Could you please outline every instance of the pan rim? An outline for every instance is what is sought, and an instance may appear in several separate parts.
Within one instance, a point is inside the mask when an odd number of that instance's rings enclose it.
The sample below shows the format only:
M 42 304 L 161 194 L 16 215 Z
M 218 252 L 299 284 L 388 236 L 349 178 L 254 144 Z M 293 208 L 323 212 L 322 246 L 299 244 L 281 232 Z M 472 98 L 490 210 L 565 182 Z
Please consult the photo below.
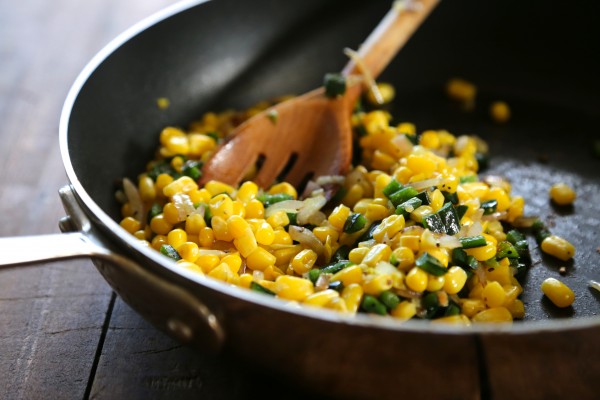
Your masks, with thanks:
M 59 142 L 62 161 L 69 181 L 76 195 L 87 211 L 105 226 L 118 241 L 120 249 L 127 248 L 172 273 L 201 286 L 242 301 L 269 308 L 275 311 L 294 314 L 304 318 L 314 318 L 323 322 L 340 323 L 357 327 L 383 329 L 401 332 L 432 334 L 464 334 L 468 335 L 483 334 L 536 334 L 542 332 L 565 331 L 600 327 L 600 316 L 592 316 L 517 322 L 510 324 L 476 324 L 467 327 L 444 324 L 431 324 L 426 321 L 399 321 L 392 318 L 367 315 L 357 315 L 349 317 L 333 311 L 303 307 L 290 307 L 288 302 L 270 298 L 254 292 L 244 290 L 213 279 L 209 279 L 189 271 L 176 268 L 174 263 L 155 251 L 143 245 L 134 237 L 127 232 L 100 207 L 85 190 L 76 173 L 71 160 L 68 145 L 68 129 L 72 110 L 82 89 L 100 65 L 119 48 L 133 38 L 162 21 L 211 0 L 182 0 L 138 22 L 113 39 L 96 54 L 81 71 L 70 88 L 62 109 L 59 126 Z

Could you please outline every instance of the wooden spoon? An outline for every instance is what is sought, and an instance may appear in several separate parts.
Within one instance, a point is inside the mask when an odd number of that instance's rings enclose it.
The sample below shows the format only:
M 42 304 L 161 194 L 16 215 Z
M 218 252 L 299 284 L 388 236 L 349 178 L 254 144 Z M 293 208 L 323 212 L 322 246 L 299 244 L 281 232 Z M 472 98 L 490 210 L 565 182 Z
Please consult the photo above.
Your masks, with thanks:
M 267 188 L 279 178 L 298 186 L 306 183 L 310 178 L 326 175 L 343 175 L 348 171 L 352 154 L 352 129 L 350 124 L 351 114 L 356 102 L 362 91 L 362 85 L 356 84 L 348 87 L 344 94 L 335 98 L 326 98 L 323 87 L 275 105 L 241 124 L 203 167 L 200 183 L 216 180 L 233 185 L 239 184 L 249 171 L 258 164 L 259 169 L 253 179 L 260 187 Z M 440 0 L 419 0 L 413 1 L 396 2 L 392 8 L 359 49 L 360 65 L 351 60 L 342 73 L 347 77 L 361 73 L 363 68 L 375 78 L 380 74 Z

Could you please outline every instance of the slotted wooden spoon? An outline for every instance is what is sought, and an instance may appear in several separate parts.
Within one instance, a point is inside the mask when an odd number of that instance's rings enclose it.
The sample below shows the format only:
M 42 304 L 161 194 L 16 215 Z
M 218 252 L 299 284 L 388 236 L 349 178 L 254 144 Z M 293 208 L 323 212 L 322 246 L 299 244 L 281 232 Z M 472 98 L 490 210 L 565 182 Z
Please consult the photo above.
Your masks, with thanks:
M 296 186 L 306 183 L 309 178 L 327 175 L 338 175 L 346 173 L 350 165 L 352 153 L 352 132 L 350 121 L 352 110 L 363 89 L 360 83 L 348 87 L 344 94 L 335 98 L 326 98 L 323 87 L 275 105 L 241 124 L 203 167 L 200 183 L 217 180 L 234 185 L 239 184 L 248 172 L 259 162 L 259 169 L 253 179 L 260 187 L 267 188 L 279 177 Z M 395 4 L 359 49 L 358 53 L 362 66 L 351 60 L 342 72 L 347 77 L 361 73 L 362 67 L 375 78 L 381 73 L 440 0 L 416 0 L 393 3 Z M 282 171 L 288 171 L 285 176 L 281 176 Z

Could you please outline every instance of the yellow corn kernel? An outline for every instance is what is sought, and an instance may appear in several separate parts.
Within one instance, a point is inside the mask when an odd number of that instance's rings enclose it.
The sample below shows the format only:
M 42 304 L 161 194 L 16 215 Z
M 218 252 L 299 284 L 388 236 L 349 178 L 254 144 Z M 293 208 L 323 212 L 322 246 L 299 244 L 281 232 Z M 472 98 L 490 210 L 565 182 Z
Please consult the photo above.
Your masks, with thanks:
M 339 293 L 332 289 L 327 289 L 322 291 L 311 294 L 304 299 L 303 304 L 312 306 L 317 307 L 324 307 L 332 300 L 339 297 Z
M 450 324 L 459 325 L 470 326 L 471 324 L 469 318 L 464 315 L 460 314 L 456 315 L 454 315 L 443 317 L 437 318 L 433 320 L 432 319 L 432 323 L 439 323 Z
M 178 193 L 187 193 L 193 190 L 198 190 L 198 185 L 192 178 L 187 176 L 183 176 L 173 181 L 165 186 L 162 191 L 165 197 L 171 197 Z
M 575 247 L 569 242 L 561 237 L 554 235 L 550 235 L 541 242 L 541 248 L 544 253 L 549 254 L 563 261 L 567 261 L 572 258 L 575 254 Z
M 130 203 L 128 202 L 126 203 L 124 203 L 121 208 L 121 214 L 123 218 L 128 217 L 132 217 L 134 213 Z
M 473 248 L 469 249 L 465 249 L 465 252 L 469 255 L 473 256 L 476 260 L 481 261 L 485 261 L 490 259 L 496 255 L 497 249 L 497 240 L 493 236 L 486 234 L 482 234 L 486 240 L 486 245 L 481 247 Z
M 358 284 L 354 283 L 345 287 L 342 291 L 341 296 L 345 301 L 347 309 L 350 313 L 355 314 L 359 307 L 364 293 L 363 288 Z
M 339 238 L 339 232 L 332 227 L 330 226 L 323 226 L 319 227 L 314 227 L 313 232 L 318 239 L 323 243 L 325 243 L 327 239 L 327 237 L 331 237 L 331 241 L 337 242 Z
M 206 253 L 200 252 L 195 262 L 205 273 L 209 272 L 218 265 L 220 264 L 220 259 L 218 255 L 210 253 Z
M 420 137 L 419 144 L 424 147 L 430 149 L 437 149 L 440 145 L 440 140 L 436 131 L 432 130 L 427 130 L 422 133 Z
M 482 199 L 486 197 L 490 189 L 484 182 L 467 182 L 460 185 L 461 191 L 458 191 L 459 201 L 462 202 L 468 199 L 464 196 L 467 194 L 472 198 L 477 198 Z
M 500 124 L 506 123 L 510 118 L 511 111 L 507 103 L 500 101 L 496 101 L 491 104 L 490 109 L 490 115 L 493 121 Z
M 383 193 L 383 189 L 391 182 L 392 178 L 391 176 L 385 173 L 380 173 L 375 177 L 374 182 L 374 197 L 377 198 L 386 198 L 386 197 Z
M 483 293 L 484 285 L 479 282 L 477 283 L 472 285 L 472 287 L 470 290 L 468 297 L 474 299 L 483 299 Z
M 353 248 L 349 253 L 349 261 L 355 264 L 360 264 L 368 252 L 369 252 L 370 248 L 366 247 L 356 247 L 358 248 Z
M 504 289 L 500 283 L 492 281 L 487 283 L 483 289 L 482 295 L 483 299 L 487 306 L 491 308 L 498 307 L 503 305 L 506 299 L 506 293 Z
M 410 179 L 414 174 L 414 172 L 407 167 L 405 166 L 399 166 L 394 172 L 393 177 L 399 182 L 403 184 L 404 184 L 408 183 Z
M 173 230 L 169 232 L 167 236 L 168 244 L 172 246 L 173 248 L 177 249 L 179 246 L 187 241 L 187 234 L 184 230 L 180 229 L 173 229 Z
M 246 273 L 239 275 L 239 279 L 237 283 L 238 286 L 246 288 L 249 288 L 252 281 L 253 281 L 253 276 L 250 274 Z
M 449 258 L 449 253 L 445 248 L 439 247 L 434 247 L 432 248 L 427 248 L 419 252 L 419 256 L 426 252 L 430 255 L 436 259 L 445 267 L 447 267 L 449 262 L 450 256 Z
M 238 273 L 241 267 L 242 261 L 241 256 L 237 253 L 232 253 L 234 254 L 229 254 L 222 258 L 220 262 L 228 264 L 232 272 L 237 273 Z
M 154 248 L 156 250 L 160 250 L 160 249 L 164 244 L 168 244 L 167 237 L 164 235 L 157 235 L 152 239 L 151 244 L 152 248 Z
M 276 293 L 278 297 L 289 300 L 303 301 L 310 295 L 314 293 L 314 288 L 312 282 L 309 280 L 297 277 L 285 275 L 282 275 L 276 279 L 275 293 Z
M 392 316 L 401 320 L 408 320 L 416 315 L 416 305 L 410 301 L 404 300 L 397 305 L 390 313 Z
M 430 198 L 430 206 L 435 214 L 444 204 L 445 199 L 444 196 L 438 188 L 431 193 Z
M 415 260 L 413 251 L 407 247 L 402 246 L 395 249 L 390 257 L 390 260 L 395 260 L 398 269 L 403 271 L 407 271 L 409 267 L 413 266 Z
M 137 220 L 132 217 L 127 217 L 123 219 L 122 219 L 120 223 L 120 226 L 130 233 L 133 234 L 141 228 L 141 223 Z
M 180 156 L 177 156 L 173 157 L 170 163 L 171 166 L 176 172 L 181 173 L 182 171 L 183 165 L 184 167 L 185 162 L 184 158 Z
M 351 186 L 347 191 L 342 200 L 343 205 L 350 207 L 353 207 L 358 201 L 364 197 L 365 190 L 360 184 L 356 183 Z M 334 225 L 336 224 L 331 224 Z
M 491 308 L 481 311 L 472 317 L 472 321 L 481 323 L 490 322 L 512 322 L 513 319 L 511 313 L 503 306 Z
M 423 219 L 424 218 L 434 213 L 432 207 L 426 205 L 422 205 L 415 209 L 410 215 L 410 217 L 413 221 L 421 223 Z
M 509 311 L 514 319 L 520 319 L 524 318 L 525 314 L 525 312 L 524 305 L 522 301 L 518 299 L 516 299 L 509 305 L 505 307 L 509 310 Z
M 139 178 L 138 187 L 141 199 L 145 202 L 149 202 L 153 201 L 156 197 L 156 190 L 154 182 L 151 178 L 146 175 L 144 175 Z
M 461 312 L 468 317 L 471 318 L 480 312 L 486 309 L 485 303 L 480 299 L 473 299 L 469 298 L 460 300 Z
M 289 266 L 289 264 L 294 257 L 303 249 L 301 245 L 292 246 L 275 250 L 274 249 L 273 254 L 276 258 L 275 265 L 281 267 Z
M 571 204 L 575 201 L 576 197 L 576 193 L 571 187 L 564 183 L 558 183 L 551 186 L 549 193 L 551 200 L 555 203 L 562 206 Z
M 512 273 L 509 265 L 504 264 L 502 261 L 499 266 L 496 267 L 491 270 L 486 270 L 486 276 L 488 280 L 492 281 L 496 281 L 502 285 L 506 285 L 511 284 Z
M 155 187 L 157 194 L 163 194 L 163 189 L 174 180 L 173 177 L 168 174 L 164 173 L 160 174 L 159 174 L 156 180 Z
M 371 162 L 371 167 L 378 170 L 389 171 L 393 167 L 397 160 L 390 155 L 379 150 L 375 150 Z
M 420 247 L 420 239 L 421 241 L 420 235 L 414 234 L 403 234 L 400 239 L 400 245 L 409 249 L 414 252 L 418 251 Z
M 198 133 L 192 133 L 188 135 L 189 149 L 189 154 L 197 157 L 201 156 L 205 153 L 212 150 L 216 147 L 216 143 L 214 139 L 210 136 Z
M 177 265 L 182 268 L 190 270 L 201 275 L 205 275 L 202 269 L 196 264 L 192 262 L 186 261 L 182 259 L 177 261 Z
M 296 189 L 290 184 L 286 182 L 281 182 L 283 183 L 276 184 L 271 187 L 268 192 L 270 194 L 286 194 L 292 196 L 293 199 L 297 199 L 298 195 Z
M 276 229 L 273 231 L 274 235 L 274 238 L 272 244 L 273 245 L 277 244 L 278 245 L 291 245 L 293 241 L 292 241 L 291 237 L 288 232 L 287 233 L 284 229 L 280 228 L 281 229 Z
M 507 211 L 507 218 L 508 222 L 514 222 L 515 219 L 523 215 L 524 207 L 525 202 L 522 196 L 516 196 L 511 199 L 511 203 Z
M 460 102 L 466 105 L 471 106 L 475 99 L 477 90 L 476 86 L 469 82 L 465 80 L 458 78 L 453 78 L 448 81 L 446 85 L 446 92 L 448 96 L 452 99 Z
M 445 176 L 443 182 L 436 187 L 441 191 L 445 191 L 449 193 L 455 193 L 457 190 L 459 183 L 459 178 L 455 175 L 448 175 L 450 176 Z
M 382 243 L 385 238 L 391 239 L 399 232 L 404 228 L 405 224 L 404 215 L 396 215 L 394 214 L 382 220 L 380 224 L 374 229 L 372 236 L 377 242 Z
M 228 227 L 227 221 L 223 218 L 219 216 L 213 216 L 211 220 L 211 225 L 216 239 L 219 240 L 231 242 L 233 240 L 233 236 L 229 230 Z
M 389 274 L 381 274 L 377 275 L 372 275 L 365 278 L 362 284 L 363 289 L 365 294 L 377 296 L 383 291 L 391 289 L 393 284 L 393 280 Z
M 522 292 L 522 290 L 519 286 L 507 284 L 508 285 L 502 285 L 503 288 L 506 294 L 505 302 L 502 305 L 508 308 L 517 298 Z
M 246 204 L 251 201 L 255 199 L 258 192 L 258 188 L 257 184 L 251 181 L 246 181 L 241 185 L 236 194 L 236 198 Z
M 206 223 L 203 216 L 199 214 L 192 214 L 186 219 L 185 224 L 185 229 L 188 235 L 198 235 L 202 229 L 206 227 Z
M 262 279 L 257 281 L 257 283 L 261 285 L 263 287 L 273 292 L 275 292 L 276 288 L 276 284 L 274 281 L 270 281 L 265 279 Z M 256 279 L 252 279 L 255 280 L 256 282 Z
M 279 228 L 283 228 L 289 224 L 290 223 L 289 218 L 286 212 L 284 211 L 277 211 L 267 218 L 267 222 L 275 229 Z
M 380 95 L 380 99 L 376 97 L 372 90 L 369 90 L 366 95 L 367 99 L 371 104 L 376 105 L 388 104 L 394 99 L 395 95 L 395 91 L 393 86 L 388 83 L 381 82 L 376 84 Z
M 384 260 L 385 261 L 389 260 L 391 253 L 391 248 L 386 244 L 376 244 L 370 248 L 367 254 L 366 254 L 361 262 L 368 265 L 368 266 L 373 267 L 380 261 Z
M 160 135 L 160 142 L 170 153 L 174 154 L 178 154 L 187 155 L 189 152 L 189 143 L 187 135 L 179 129 L 172 127 L 167 127 L 163 129 Z
M 325 306 L 327 309 L 331 309 L 338 312 L 343 313 L 348 313 L 348 311 L 345 300 L 343 299 L 338 295 L 338 297 L 335 297 L 330 300 Z
M 143 230 L 138 230 L 133 233 L 133 236 L 140 240 L 145 241 L 147 236 L 145 231 Z M 150 245 L 149 243 L 148 245 Z
M 233 200 L 232 203 L 232 215 L 236 215 L 241 217 L 244 218 L 246 213 L 245 207 L 243 203 L 241 201 L 237 200 Z
M 247 256 L 246 262 L 249 268 L 254 270 L 264 271 L 267 267 L 275 265 L 276 257 L 265 249 L 261 247 L 257 247 L 252 253 Z
M 167 235 L 172 228 L 173 230 L 173 225 L 167 222 L 163 214 L 159 214 L 152 218 L 150 224 L 152 231 L 160 235 Z
M 426 272 L 421 269 L 417 267 L 413 267 L 408 273 L 405 278 L 405 284 L 412 290 L 416 292 L 422 292 L 426 290 L 428 282 L 428 276 Z
M 199 245 L 205 248 L 209 248 L 212 247 L 213 243 L 214 243 L 215 239 L 214 231 L 209 227 L 205 227 L 200 230 L 198 237 Z
M 222 193 L 214 196 L 209 202 L 209 206 L 212 216 L 217 216 L 222 218 L 226 220 L 233 215 L 233 200 L 226 194 Z
M 566 285 L 560 281 L 554 278 L 548 278 L 542 282 L 541 289 L 546 296 L 552 301 L 552 303 L 558 307 L 563 308 L 572 305 L 575 299 L 575 295 L 573 291 Z
M 263 203 L 258 200 L 254 199 L 251 199 L 246 205 L 246 218 L 251 219 L 260 219 L 264 218 L 265 212 L 264 206 Z
M 362 282 L 363 278 L 363 272 L 362 268 L 358 265 L 354 265 L 344 268 L 336 273 L 331 277 L 331 281 L 340 281 L 345 285 L 343 286 L 348 286 L 352 284 L 358 284 Z
M 423 155 L 410 154 L 407 158 L 407 167 L 416 174 L 422 173 L 428 176 L 437 170 L 437 163 L 431 159 Z
M 501 212 L 506 211 L 509 207 L 511 203 L 510 197 L 508 195 L 505 190 L 499 187 L 491 187 L 488 192 L 484 198 L 484 200 L 489 200 L 493 199 L 497 200 L 497 211 Z
M 390 210 L 387 206 L 373 203 L 368 206 L 366 211 L 365 216 L 369 221 L 375 221 L 380 220 L 390 215 Z
M 235 190 L 233 187 L 227 184 L 217 181 L 211 180 L 205 184 L 204 188 L 210 192 L 211 196 L 215 196 L 219 194 L 223 194 L 232 195 Z
M 256 227 L 255 236 L 257 242 L 262 245 L 270 245 L 274 242 L 275 238 L 275 234 L 273 228 L 266 221 L 262 220 L 262 222 Z
M 255 238 L 250 229 L 248 227 L 248 234 L 238 237 L 233 240 L 234 245 L 243 257 L 247 257 L 256 250 L 258 246 Z
M 449 294 L 455 294 L 461 291 L 465 284 L 467 279 L 467 275 L 465 271 L 459 267 L 455 266 L 448 269 L 447 273 L 445 275 L 444 290 Z
M 343 231 L 343 228 L 346 221 L 351 212 L 350 208 L 342 204 L 334 209 L 331 213 L 328 218 L 329 223 L 336 229 L 339 231 Z
M 445 276 L 437 276 L 429 275 L 428 278 L 427 289 L 425 290 L 432 292 L 438 291 L 442 289 L 444 287 L 445 283 Z
M 273 281 L 274 281 L 280 276 L 285 275 L 285 273 L 280 269 L 274 265 L 270 265 L 262 271 L 266 280 Z
M 252 231 L 249 224 L 245 219 L 237 215 L 233 215 L 227 219 L 227 226 L 230 233 L 234 239 L 237 239 L 248 235 L 252 235 Z
M 163 207 L 163 214 L 166 221 L 171 224 L 174 225 L 184 220 L 185 219 L 185 215 L 180 216 L 179 211 L 176 207 L 173 202 L 167 202 Z
M 231 270 L 227 263 L 221 263 L 209 271 L 207 275 L 213 278 L 221 280 L 227 282 L 231 282 L 235 275 Z
M 197 244 L 192 242 L 187 241 L 179 245 L 176 249 L 177 251 L 184 260 L 191 262 L 195 262 L 199 255 L 199 249 Z
M 314 265 L 316 261 L 318 256 L 312 249 L 306 249 L 301 251 L 292 259 L 291 264 L 293 269 L 296 274 L 301 275 L 311 270 Z

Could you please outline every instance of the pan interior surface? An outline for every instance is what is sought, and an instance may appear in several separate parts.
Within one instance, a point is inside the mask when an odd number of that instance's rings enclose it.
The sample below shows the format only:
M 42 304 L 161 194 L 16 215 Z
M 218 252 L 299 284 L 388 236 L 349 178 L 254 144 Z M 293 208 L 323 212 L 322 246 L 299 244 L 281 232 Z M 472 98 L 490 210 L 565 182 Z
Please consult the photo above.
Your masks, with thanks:
M 379 79 L 395 84 L 397 97 L 390 110 L 397 120 L 415 122 L 418 129 L 446 129 L 454 134 L 477 134 L 490 143 L 492 159 L 488 172 L 510 178 L 514 193 L 526 197 L 526 214 L 539 216 L 551 224 L 552 232 L 571 240 L 578 250 L 574 262 L 565 264 L 543 256 L 532 240 L 533 265 L 525 279 L 523 300 L 527 311 L 526 320 L 597 316 L 600 297 L 587 283 L 591 278 L 600 282 L 600 255 L 597 250 L 600 227 L 600 160 L 590 149 L 599 138 L 600 108 L 600 65 L 592 55 L 597 48 L 600 28 L 593 21 L 597 5 L 559 10 L 548 7 L 544 1 L 471 1 L 443 2 Z M 118 207 L 114 198 L 115 182 L 124 176 L 135 177 L 153 155 L 161 128 L 168 125 L 185 125 L 206 111 L 248 107 L 257 101 L 291 93 L 297 95 L 320 85 L 325 72 L 339 71 L 347 61 L 341 51 L 345 47 L 356 48 L 388 8 L 386 2 L 341 1 L 327 2 L 312 0 L 286 2 L 217 0 L 201 4 L 159 22 L 125 42 L 99 64 L 81 88 L 71 112 L 68 128 L 68 147 L 73 169 L 84 190 L 107 215 L 96 215 L 97 219 L 118 218 Z M 566 265 L 568 273 L 563 279 L 576 293 L 577 299 L 572 308 L 558 310 L 542 297 L 539 284 L 548 276 L 558 277 L 558 267 Z M 443 90 L 447 80 L 458 75 L 478 85 L 476 109 L 466 113 L 447 99 Z M 554 208 L 546 194 L 552 182 L 566 181 L 577 189 L 578 199 L 573 208 Z M 511 106 L 513 117 L 506 125 L 495 125 L 487 115 L 490 102 L 503 99 Z M 168 97 L 171 106 L 163 111 L 156 106 L 157 98 Z

